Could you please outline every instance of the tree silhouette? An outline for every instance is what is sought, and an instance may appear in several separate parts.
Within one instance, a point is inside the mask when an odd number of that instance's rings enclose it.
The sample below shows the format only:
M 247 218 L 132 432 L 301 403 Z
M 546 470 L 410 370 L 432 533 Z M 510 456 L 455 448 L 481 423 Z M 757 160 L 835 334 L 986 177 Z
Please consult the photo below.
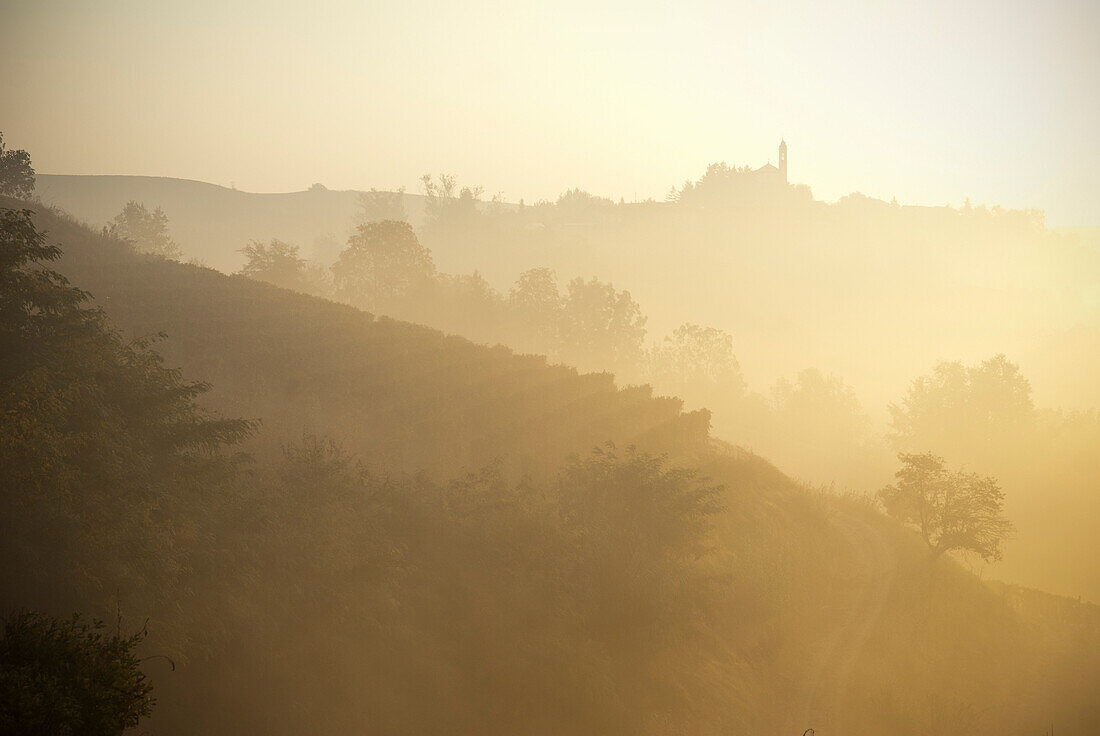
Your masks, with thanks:
M 31 165 L 31 160 L 27 151 L 19 149 L 5 149 L 3 142 L 3 135 L 0 131 L 0 196 L 9 196 L 22 199 L 28 199 L 33 194 L 35 186 L 35 172 Z
M 340 296 L 355 305 L 374 310 L 407 293 L 412 286 L 430 277 L 435 271 L 430 252 L 421 244 L 407 222 L 388 220 L 359 226 L 356 233 L 349 238 L 348 245 L 332 268 L 336 287 Z
M 426 198 L 425 207 L 425 230 L 436 230 L 443 227 L 458 227 L 470 225 L 477 217 L 479 213 L 478 205 L 484 190 L 481 186 L 467 186 L 459 189 L 454 175 L 441 174 L 433 180 L 430 174 L 424 174 L 420 180 Z
M 84 622 L 76 615 L 66 621 L 58 621 L 37 613 L 22 613 L 7 621 L 0 644 L 0 732 L 39 736 L 74 733 L 90 736 L 118 736 L 150 715 L 155 699 L 150 695 L 152 689 L 133 650 L 147 637 L 144 630 L 129 636 L 105 634 L 102 621 Z
M 662 389 L 671 391 L 680 396 L 705 397 L 720 392 L 726 397 L 739 397 L 744 394 L 745 386 L 739 363 L 734 355 L 732 337 L 727 333 L 715 328 L 685 323 L 664 339 L 663 343 L 650 354 L 650 375 Z
M 324 276 L 316 265 L 311 268 L 307 261 L 299 256 L 299 248 L 274 238 L 268 246 L 259 241 L 252 241 L 239 251 L 249 259 L 239 273 L 244 276 L 267 282 L 285 288 L 306 293 L 321 294 L 325 291 Z
M 595 278 L 588 281 L 576 277 L 569 283 L 564 308 L 561 332 L 563 357 L 586 369 L 613 369 L 628 375 L 636 373 L 642 357 L 646 318 L 628 291 L 616 291 L 612 285 Z
M 929 452 L 921 454 L 898 454 L 903 467 L 895 474 L 898 482 L 880 490 L 878 494 L 889 514 L 903 523 L 917 528 L 922 538 L 936 556 L 951 551 L 973 552 L 986 561 L 1001 559 L 1001 544 L 1012 530 L 1012 525 L 1003 515 L 1004 495 L 995 479 L 961 471 L 949 472 L 942 458 Z
M 123 209 L 112 221 L 108 228 L 109 233 L 128 242 L 138 251 L 177 260 L 182 255 L 178 245 L 172 240 L 168 231 L 168 218 L 159 206 L 151 212 L 142 204 L 132 200 L 125 205 Z
M 890 405 L 894 441 L 899 450 L 926 448 L 939 452 L 961 453 L 985 460 L 992 453 L 1002 453 L 1006 445 L 1025 438 L 1028 431 L 1033 428 L 1036 416 L 1029 383 L 1016 366 L 1001 353 L 975 366 L 966 366 L 959 362 L 940 362 L 930 374 L 913 381 L 902 403 Z
M 563 302 L 558 286 L 555 271 L 546 267 L 536 267 L 522 273 L 508 296 L 508 304 L 520 321 L 521 325 L 517 335 L 520 342 L 529 341 L 534 349 L 549 353 L 556 351 L 559 327 L 562 314 Z

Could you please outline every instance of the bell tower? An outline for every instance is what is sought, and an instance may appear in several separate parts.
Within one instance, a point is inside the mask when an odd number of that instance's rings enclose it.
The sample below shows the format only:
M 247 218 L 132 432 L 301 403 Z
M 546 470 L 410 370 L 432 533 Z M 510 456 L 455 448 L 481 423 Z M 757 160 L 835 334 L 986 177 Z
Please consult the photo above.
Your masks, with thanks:
M 787 145 L 784 138 L 779 145 L 779 152 L 778 167 L 780 177 L 784 184 L 788 182 L 787 165 Z

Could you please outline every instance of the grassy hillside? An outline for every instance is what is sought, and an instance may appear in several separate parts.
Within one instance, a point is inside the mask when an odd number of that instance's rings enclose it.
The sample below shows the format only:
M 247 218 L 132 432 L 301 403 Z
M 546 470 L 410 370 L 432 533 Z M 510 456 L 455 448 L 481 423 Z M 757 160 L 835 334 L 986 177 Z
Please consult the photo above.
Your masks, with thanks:
M 123 246 L 61 219 L 50 222 L 51 236 L 67 246 L 60 269 L 89 291 L 127 334 L 136 337 L 165 332 L 169 337 L 160 347 L 170 364 L 181 366 L 185 374 L 214 384 L 211 401 L 227 414 L 262 419 L 261 438 L 277 445 L 310 427 L 348 437 L 354 451 L 372 450 L 393 471 L 466 472 L 503 458 L 517 474 L 556 465 L 567 456 L 608 440 L 655 449 L 703 447 L 709 422 L 706 412 L 682 414 L 679 400 L 654 397 L 646 387 L 617 388 L 610 374 L 581 374 L 565 366 L 548 366 L 542 357 L 515 355 L 505 348 L 488 348 L 423 327 L 374 317 L 349 307 L 191 265 L 136 257 Z
M 801 489 L 765 460 L 710 438 L 707 413 L 682 413 L 680 402 L 525 356 L 203 268 L 142 256 L 55 213 L 39 210 L 36 221 L 65 252 L 58 268 L 94 298 L 127 337 L 166 333 L 156 346 L 186 377 L 214 384 L 202 401 L 222 415 L 260 420 L 250 471 L 209 485 L 167 483 L 152 503 L 94 530 L 79 566 L 58 554 L 27 565 L 19 601 L 5 588 L 2 604 L 113 611 L 112 591 L 124 590 L 126 610 L 151 617 L 152 644 L 180 661 L 178 672 L 158 672 L 158 732 L 619 733 L 818 733 L 1031 733 L 1057 722 L 1059 733 L 1090 733 L 1100 719 L 1091 695 L 1100 681 L 1097 608 L 1024 591 L 992 590 L 948 560 L 932 561 L 911 535 L 859 503 Z M 168 586 L 153 593 L 122 569 L 99 563 L 104 537 L 147 562 L 149 580 Z M 627 446 L 670 456 L 665 462 L 633 454 Z M 138 524 L 159 547 L 124 532 Z

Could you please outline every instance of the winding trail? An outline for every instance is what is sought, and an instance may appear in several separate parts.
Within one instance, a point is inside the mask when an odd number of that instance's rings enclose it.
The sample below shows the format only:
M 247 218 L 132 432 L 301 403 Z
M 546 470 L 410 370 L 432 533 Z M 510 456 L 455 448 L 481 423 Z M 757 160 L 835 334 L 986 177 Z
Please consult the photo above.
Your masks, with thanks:
M 850 549 L 850 568 L 844 571 L 843 583 L 847 592 L 847 600 L 836 603 L 826 612 L 832 623 L 810 656 L 806 677 L 800 684 L 793 702 L 785 733 L 801 734 L 805 728 L 812 726 L 818 736 L 831 736 L 845 732 L 845 707 L 851 675 L 881 615 L 895 577 L 897 566 L 896 555 L 887 539 L 873 524 L 851 513 L 834 508 L 831 522 L 843 535 Z

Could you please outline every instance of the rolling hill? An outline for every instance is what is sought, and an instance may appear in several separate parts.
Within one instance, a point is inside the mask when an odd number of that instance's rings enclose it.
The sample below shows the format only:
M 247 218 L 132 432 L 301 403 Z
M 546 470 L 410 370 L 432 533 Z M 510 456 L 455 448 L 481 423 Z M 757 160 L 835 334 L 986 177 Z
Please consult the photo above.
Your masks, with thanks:
M 237 251 L 252 239 L 266 240 L 277 238 L 297 244 L 308 254 L 316 238 L 332 233 L 342 243 L 350 229 L 359 191 L 314 190 L 286 193 L 250 193 L 203 182 L 163 177 L 131 176 L 98 176 L 39 174 L 35 193 L 45 204 L 60 207 L 79 219 L 95 227 L 106 225 L 130 199 L 143 203 L 150 209 L 160 206 L 168 216 L 172 235 L 188 258 L 194 258 L 225 272 L 236 271 L 245 261 Z M 417 223 L 422 217 L 424 197 L 406 193 L 404 202 L 410 222 Z
M 1007 586 L 988 586 L 950 560 L 931 561 L 917 539 L 857 499 L 832 497 L 800 487 L 763 459 L 711 438 L 707 412 L 684 413 L 678 399 L 654 397 L 648 387 L 617 387 L 609 374 L 589 374 L 325 301 L 205 268 L 143 256 L 63 215 L 38 208 L 36 222 L 64 251 L 58 269 L 92 296 L 127 338 L 165 333 L 156 348 L 186 376 L 213 384 L 204 400 L 212 411 L 262 422 L 251 443 L 256 479 L 227 503 L 203 494 L 199 530 L 185 523 L 177 539 L 211 555 L 206 568 L 179 572 L 186 584 L 150 627 L 201 620 L 205 628 L 160 643 L 182 652 L 180 672 L 161 675 L 158 732 L 297 733 L 318 729 L 480 733 L 488 727 L 514 733 L 799 733 L 808 726 L 856 734 L 1035 732 L 1057 721 L 1059 733 L 1088 733 L 1100 720 L 1093 694 L 1100 679 L 1100 608 Z M 598 470 L 594 482 L 567 461 L 608 443 L 667 455 L 673 467 L 694 468 L 718 485 L 720 500 L 702 546 L 668 577 L 663 556 L 617 585 L 647 551 L 636 528 L 620 526 L 593 501 L 608 483 L 606 449 L 585 467 Z M 315 476 L 268 470 L 300 460 L 302 432 L 338 441 L 382 480 L 333 493 Z M 660 603 L 690 614 L 691 626 L 675 621 L 641 629 L 643 640 L 660 646 L 639 651 L 622 634 L 646 617 L 654 586 L 669 596 Z M 379 573 L 359 559 L 364 549 L 392 562 Z M 569 522 L 561 538 L 543 526 L 543 515 Z M 110 610 L 108 576 L 91 608 Z M 501 484 L 477 480 L 486 467 L 499 469 Z M 699 580 L 676 576 L 706 559 Z M 379 498 L 391 498 L 389 515 L 373 516 Z

